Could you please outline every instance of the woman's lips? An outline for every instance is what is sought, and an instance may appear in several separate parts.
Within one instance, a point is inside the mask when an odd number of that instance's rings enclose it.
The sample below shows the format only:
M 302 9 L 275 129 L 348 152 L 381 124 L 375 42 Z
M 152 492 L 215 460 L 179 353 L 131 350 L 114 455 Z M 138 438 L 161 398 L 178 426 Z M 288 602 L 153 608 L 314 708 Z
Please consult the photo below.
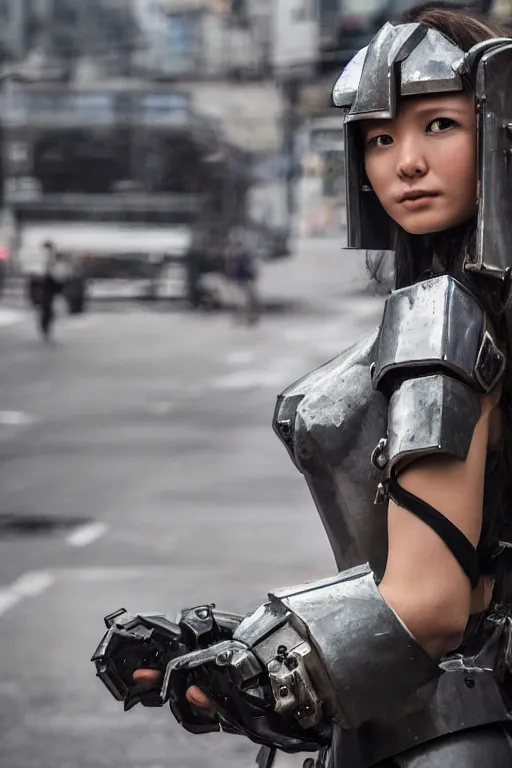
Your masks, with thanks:
M 406 198 L 401 201 L 401 205 L 408 210 L 412 211 L 420 209 L 428 206 L 434 198 L 438 196 L 436 192 L 436 194 L 429 193 L 431 194 L 425 194 L 417 197 L 411 198 Z

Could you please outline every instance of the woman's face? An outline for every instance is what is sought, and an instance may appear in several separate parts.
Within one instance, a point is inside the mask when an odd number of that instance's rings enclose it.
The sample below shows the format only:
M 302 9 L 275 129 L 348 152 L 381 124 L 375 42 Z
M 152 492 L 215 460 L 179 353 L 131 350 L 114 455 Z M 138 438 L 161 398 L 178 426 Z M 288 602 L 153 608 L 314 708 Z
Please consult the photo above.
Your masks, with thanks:
M 363 121 L 366 174 L 373 189 L 385 210 L 398 225 L 411 234 L 426 234 L 447 229 L 463 222 L 475 212 L 477 196 L 476 122 L 473 96 L 464 94 L 451 94 L 434 97 L 411 97 L 402 99 L 396 120 Z

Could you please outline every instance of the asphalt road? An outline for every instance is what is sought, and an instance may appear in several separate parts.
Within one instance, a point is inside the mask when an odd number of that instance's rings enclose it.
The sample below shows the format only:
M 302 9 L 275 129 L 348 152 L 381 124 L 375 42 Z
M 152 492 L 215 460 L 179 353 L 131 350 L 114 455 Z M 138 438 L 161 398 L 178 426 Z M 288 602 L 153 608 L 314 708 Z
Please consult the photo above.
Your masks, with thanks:
M 38 339 L 32 315 L 0 304 L 0 768 L 240 768 L 251 765 L 258 748 L 242 738 L 223 735 L 190 736 L 177 725 L 168 711 L 137 708 L 126 714 L 95 678 L 90 657 L 103 632 L 102 617 L 116 608 L 165 611 L 173 616 L 180 607 L 211 601 L 230 610 L 249 611 L 265 600 L 266 590 L 332 574 L 335 566 L 325 536 L 304 483 L 270 429 L 276 394 L 286 385 L 343 349 L 376 325 L 383 302 L 364 291 L 365 275 L 359 254 L 341 251 L 335 242 L 303 241 L 295 258 L 266 269 L 261 290 L 273 309 L 256 328 L 236 327 L 228 315 L 194 315 L 168 306 L 96 305 L 84 317 L 58 319 L 55 344 L 46 345 Z M 302 759 L 281 759 L 280 765 L 302 765 Z

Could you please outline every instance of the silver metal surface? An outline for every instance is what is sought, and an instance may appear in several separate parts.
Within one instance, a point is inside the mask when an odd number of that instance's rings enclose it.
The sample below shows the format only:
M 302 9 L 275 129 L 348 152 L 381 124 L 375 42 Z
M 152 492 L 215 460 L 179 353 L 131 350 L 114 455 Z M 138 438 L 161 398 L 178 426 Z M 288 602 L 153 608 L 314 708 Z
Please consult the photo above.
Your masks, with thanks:
M 353 729 L 374 718 L 382 716 L 423 687 L 436 681 L 440 673 L 438 666 L 421 647 L 382 597 L 376 585 L 374 575 L 368 566 L 360 566 L 323 581 L 304 585 L 293 590 L 280 590 L 270 595 L 271 601 L 281 602 L 303 622 L 320 659 L 337 699 L 337 712 L 335 718 L 343 727 Z M 318 695 L 323 699 L 321 687 L 317 687 Z
M 275 710 L 277 714 L 285 716 L 293 715 L 302 728 L 309 728 L 320 724 L 324 715 L 324 709 L 321 701 L 310 678 L 307 667 L 308 657 L 312 655 L 313 651 L 308 643 L 302 642 L 291 651 L 284 660 L 269 662 L 268 669 L 272 689 L 276 702 Z
M 506 724 L 490 724 L 490 725 L 447 734 L 441 738 L 413 747 L 396 756 L 390 761 L 386 759 L 375 762 L 359 761 L 351 751 L 346 739 L 347 733 L 338 728 L 334 735 L 331 757 L 328 768 L 382 768 L 484 768 L 508 768 L 512 763 L 512 740 Z M 367 738 L 372 738 L 370 733 Z
M 421 707 L 405 699 L 381 718 L 372 721 L 355 731 L 336 731 L 334 742 L 335 768 L 367 768 L 381 765 L 381 761 L 391 755 L 399 755 L 405 767 L 409 765 L 408 760 L 420 754 L 426 767 L 431 768 L 427 759 L 430 754 L 443 754 L 442 744 L 452 744 L 452 760 L 447 765 L 454 768 L 467 765 L 476 767 L 479 763 L 462 761 L 466 754 L 464 732 L 471 729 L 495 724 L 495 732 L 501 732 L 501 725 L 511 722 L 503 690 L 504 661 L 503 646 L 508 644 L 510 633 L 510 620 L 505 618 L 495 623 L 489 622 L 487 628 L 488 640 L 483 642 L 480 651 L 473 657 L 452 656 L 441 663 L 442 674 L 432 696 L 425 698 Z M 488 762 L 489 768 L 497 768 L 503 764 Z M 493 671 L 502 668 L 500 673 Z M 456 762 L 457 754 L 460 762 Z
M 400 96 L 429 92 L 461 91 L 462 82 L 458 69 L 464 53 L 440 33 L 416 23 L 395 25 L 388 22 L 379 31 L 368 46 L 357 53 L 337 81 L 333 90 L 333 101 L 335 106 L 349 109 L 346 120 L 373 118 L 394 118 L 397 104 L 397 96 L 395 92 L 396 68 L 400 67 Z
M 280 611 L 266 603 L 259 607 L 255 612 L 244 618 L 233 634 L 235 640 L 243 635 L 243 642 L 250 647 L 262 642 L 266 637 L 272 637 L 277 629 L 287 624 L 288 613 L 284 607 L 284 605 Z
M 442 453 L 464 460 L 467 456 L 475 428 L 481 413 L 478 395 L 468 386 L 452 378 L 439 374 L 430 376 L 413 378 L 403 382 L 390 399 L 388 422 L 388 436 L 383 454 L 386 460 L 386 477 L 390 476 L 391 470 L 421 456 Z
M 309 728 L 319 725 L 328 712 L 335 712 L 335 697 L 317 653 L 311 647 L 307 639 L 308 635 L 307 628 L 293 616 L 283 603 L 271 601 L 258 609 L 253 616 L 247 618 L 239 627 L 235 635 L 235 640 L 246 644 L 268 673 L 276 703 L 275 710 L 278 715 L 294 717 L 302 728 Z M 273 614 L 277 617 L 273 632 L 268 629 L 272 622 L 267 617 Z M 286 624 L 281 622 L 282 615 L 286 616 Z M 260 636 L 256 633 L 259 624 Z
M 512 268 L 512 201 L 509 193 L 512 182 L 512 137 L 507 127 L 512 118 L 512 41 L 484 53 L 479 62 L 476 74 L 476 98 L 479 105 L 479 154 L 481 159 L 480 180 L 480 193 L 475 266 L 484 271 L 500 270 L 504 278 Z
M 450 41 L 435 30 L 428 29 L 426 35 L 421 41 L 402 62 L 400 75 L 401 89 L 401 95 L 405 96 L 458 91 L 462 89 L 461 69 L 462 63 L 461 50 Z
M 386 302 L 379 338 L 379 344 L 373 383 L 376 388 L 385 389 L 388 378 L 396 374 L 399 369 L 420 369 L 425 372 L 442 369 L 463 379 L 477 390 L 490 391 L 495 387 L 504 370 L 505 358 L 490 335 L 485 330 L 485 315 L 481 306 L 470 292 L 449 275 L 443 275 L 393 292 Z M 484 360 L 481 350 L 483 345 L 490 350 Z M 487 366 L 488 358 L 493 361 Z M 402 376 L 406 371 L 400 370 Z
M 512 764 L 512 740 L 509 733 L 504 725 L 496 728 L 488 728 L 471 731 L 462 734 L 458 733 L 429 745 L 420 747 L 403 756 L 396 761 L 397 768 L 461 768 L 479 768 L 485 766 L 489 768 L 501 768 Z
M 274 429 L 287 448 L 295 464 L 305 477 L 330 542 L 338 569 L 343 570 L 369 561 L 374 571 L 382 575 L 387 556 L 387 521 L 385 505 L 374 507 L 374 496 L 382 473 L 369 461 L 375 446 L 386 432 L 388 403 L 383 394 L 372 389 L 370 367 L 375 358 L 377 331 L 370 335 L 331 361 L 291 386 L 279 397 L 274 416 Z

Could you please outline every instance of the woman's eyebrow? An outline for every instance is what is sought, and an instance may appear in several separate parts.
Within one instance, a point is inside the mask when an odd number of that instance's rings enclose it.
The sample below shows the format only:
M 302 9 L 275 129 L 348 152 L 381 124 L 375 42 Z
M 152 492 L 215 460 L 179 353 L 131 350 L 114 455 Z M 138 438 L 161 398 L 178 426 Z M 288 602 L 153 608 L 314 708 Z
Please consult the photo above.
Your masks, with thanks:
M 420 107 L 415 108 L 415 114 L 419 116 L 437 115 L 448 112 L 452 113 L 454 112 L 460 114 L 466 114 L 466 110 L 464 106 L 445 104 L 439 104 L 435 105 Z
M 369 120 L 367 125 L 363 127 L 363 132 L 365 136 L 372 131 L 377 131 L 380 133 L 384 133 L 392 129 L 393 122 L 390 120 L 379 120 L 374 122 Z

